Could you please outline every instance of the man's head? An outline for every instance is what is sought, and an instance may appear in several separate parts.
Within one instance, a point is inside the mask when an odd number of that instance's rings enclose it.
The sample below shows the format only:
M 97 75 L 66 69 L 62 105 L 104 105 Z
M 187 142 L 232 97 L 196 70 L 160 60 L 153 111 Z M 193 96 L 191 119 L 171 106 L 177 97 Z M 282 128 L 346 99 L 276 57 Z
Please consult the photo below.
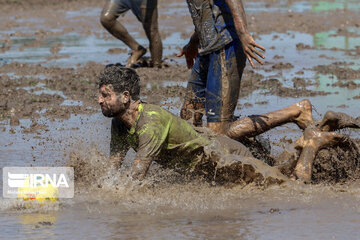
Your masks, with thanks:
M 130 105 L 131 101 L 135 101 L 139 100 L 140 89 L 139 78 L 136 72 L 132 69 L 119 66 L 115 65 L 108 65 L 105 69 L 99 76 L 99 93 L 98 102 L 100 105 L 104 116 L 109 117 L 113 117 L 117 116 L 125 111 Z

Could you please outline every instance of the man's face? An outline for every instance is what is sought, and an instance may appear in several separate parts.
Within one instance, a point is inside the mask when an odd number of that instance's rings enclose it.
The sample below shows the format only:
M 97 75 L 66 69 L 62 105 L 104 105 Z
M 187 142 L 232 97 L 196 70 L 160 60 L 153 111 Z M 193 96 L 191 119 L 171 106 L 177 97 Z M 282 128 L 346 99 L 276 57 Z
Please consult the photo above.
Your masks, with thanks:
M 124 112 L 126 108 L 121 96 L 117 96 L 113 89 L 112 85 L 108 85 L 103 85 L 99 90 L 98 102 L 100 105 L 103 115 L 107 117 L 115 117 Z

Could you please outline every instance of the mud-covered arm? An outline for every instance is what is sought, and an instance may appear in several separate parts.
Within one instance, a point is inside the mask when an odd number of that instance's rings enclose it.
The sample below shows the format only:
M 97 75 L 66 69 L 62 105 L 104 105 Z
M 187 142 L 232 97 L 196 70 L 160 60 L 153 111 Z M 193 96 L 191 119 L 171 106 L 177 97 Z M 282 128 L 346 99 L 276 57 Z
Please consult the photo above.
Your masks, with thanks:
M 136 158 L 133 163 L 132 168 L 132 179 L 134 180 L 138 180 L 142 181 L 145 177 L 152 162 L 152 159 L 150 158 L 146 158 L 140 159 Z
M 132 167 L 132 171 L 131 175 L 134 180 L 143 180 L 145 177 L 152 162 L 158 158 L 161 151 L 164 145 L 166 137 L 166 130 L 160 125 L 156 125 L 156 122 L 152 122 L 143 128 L 147 130 L 139 135 L 139 143 L 137 153 L 134 161 Z
M 114 118 L 112 121 L 111 127 L 111 131 L 110 152 L 110 161 L 116 169 L 119 169 L 124 159 L 126 154 L 130 148 L 129 144 L 126 140 L 126 135 L 127 133 L 125 128 L 121 124 L 120 120 Z
M 263 63 L 258 56 L 259 56 L 264 59 L 265 58 L 263 54 L 258 50 L 255 48 L 258 48 L 264 51 L 265 51 L 265 48 L 255 42 L 252 37 L 249 33 L 247 27 L 246 17 L 243 5 L 241 0 L 225 0 L 225 1 L 229 7 L 231 13 L 233 17 L 234 21 L 235 28 L 238 36 L 242 44 L 243 49 L 245 54 L 251 65 L 254 69 L 254 64 L 252 59 L 254 59 L 261 64 L 263 64 Z

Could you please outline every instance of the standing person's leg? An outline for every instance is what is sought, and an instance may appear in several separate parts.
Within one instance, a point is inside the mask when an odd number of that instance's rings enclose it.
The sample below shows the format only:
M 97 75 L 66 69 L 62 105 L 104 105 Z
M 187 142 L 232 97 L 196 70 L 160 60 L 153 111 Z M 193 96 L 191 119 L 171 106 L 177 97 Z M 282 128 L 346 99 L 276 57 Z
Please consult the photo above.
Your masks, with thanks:
M 283 109 L 273 112 L 265 114 L 259 115 L 252 115 L 241 119 L 231 124 L 229 129 L 227 132 L 227 136 L 234 139 L 238 140 L 244 137 L 253 137 L 260 134 L 265 132 L 275 127 L 286 123 L 293 122 L 297 124 L 301 129 L 305 129 L 309 125 L 313 124 L 312 112 L 312 108 L 311 104 L 309 100 L 306 99 Z
M 149 40 L 149 45 L 152 61 L 154 67 L 161 67 L 162 60 L 162 56 L 163 48 L 158 26 L 158 19 L 157 0 L 147 0 L 146 6 L 141 6 L 142 21 L 143 27 L 147 36 Z
M 131 6 L 129 5 L 128 1 L 120 0 L 107 0 L 103 9 L 101 13 L 100 21 L 104 28 L 108 30 L 113 36 L 124 42 L 127 46 L 131 48 L 132 54 L 129 60 L 129 64 L 135 64 L 141 56 L 142 56 L 146 53 L 146 49 L 142 46 L 130 35 L 126 29 L 117 19 L 119 16 L 129 10 Z
M 210 54 L 209 71 L 207 78 L 206 91 L 206 102 L 205 106 L 208 125 L 209 128 L 218 133 L 225 134 L 234 118 L 233 114 L 236 107 L 240 89 L 240 84 L 242 75 L 246 60 L 243 50 L 239 41 L 235 40 L 222 49 Z
M 195 126 L 202 126 L 202 121 L 203 111 L 205 107 L 206 84 L 209 65 L 209 55 L 201 56 L 198 55 L 195 62 L 190 75 L 187 87 L 187 90 L 184 103 L 181 109 L 180 115 L 182 119 L 188 120 L 192 119 Z

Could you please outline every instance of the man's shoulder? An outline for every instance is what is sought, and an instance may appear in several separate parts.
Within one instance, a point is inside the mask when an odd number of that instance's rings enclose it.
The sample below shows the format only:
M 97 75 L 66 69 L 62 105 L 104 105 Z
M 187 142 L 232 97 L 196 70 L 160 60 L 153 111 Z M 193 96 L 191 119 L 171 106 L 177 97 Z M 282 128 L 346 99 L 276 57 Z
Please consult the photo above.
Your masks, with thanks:
M 141 111 L 143 116 L 153 118 L 159 118 L 164 117 L 169 118 L 170 116 L 175 117 L 177 117 L 165 109 L 160 106 L 152 104 L 142 103 L 142 109 L 139 111 Z

